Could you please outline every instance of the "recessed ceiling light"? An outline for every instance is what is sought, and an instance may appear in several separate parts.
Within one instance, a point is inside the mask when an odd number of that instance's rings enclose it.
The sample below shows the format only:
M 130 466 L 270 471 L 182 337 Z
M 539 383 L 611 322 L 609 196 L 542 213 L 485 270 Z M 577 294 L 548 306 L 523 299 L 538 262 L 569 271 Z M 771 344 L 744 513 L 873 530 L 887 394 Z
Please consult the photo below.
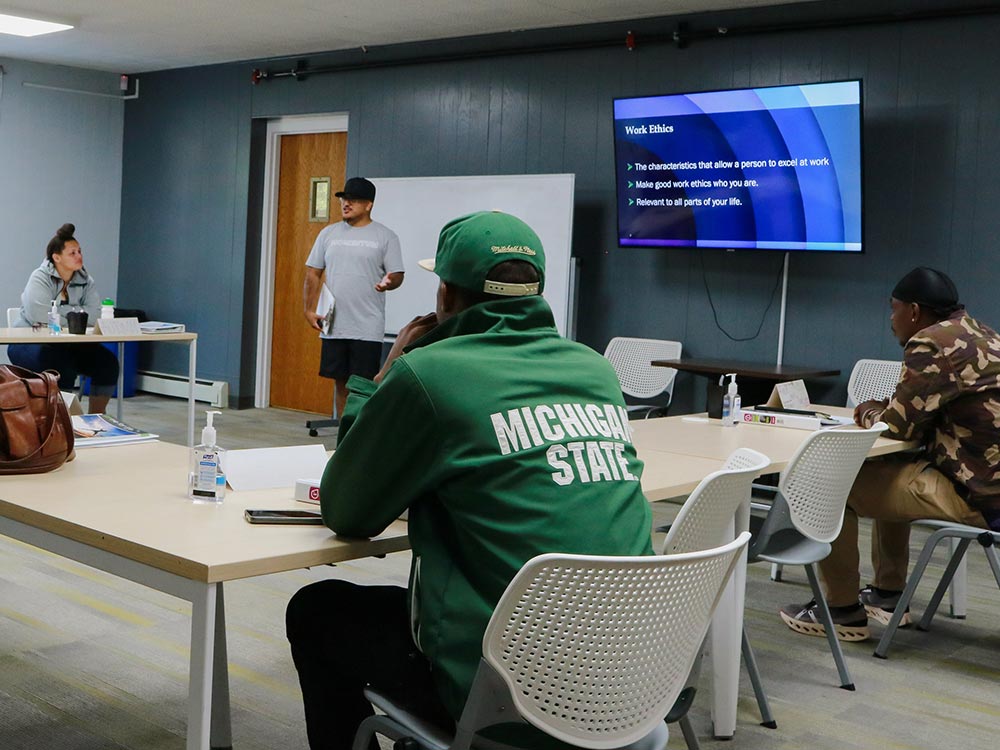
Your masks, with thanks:
M 11 15 L 0 13 L 0 33 L 27 37 L 31 37 L 75 28 L 72 25 Z

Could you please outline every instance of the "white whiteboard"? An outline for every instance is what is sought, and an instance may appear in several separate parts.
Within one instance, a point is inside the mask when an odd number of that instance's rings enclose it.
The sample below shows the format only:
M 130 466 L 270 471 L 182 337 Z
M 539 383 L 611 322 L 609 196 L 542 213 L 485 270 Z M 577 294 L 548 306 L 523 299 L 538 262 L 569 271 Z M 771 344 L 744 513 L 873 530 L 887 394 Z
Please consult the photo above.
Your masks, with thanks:
M 575 174 L 541 174 L 530 175 L 370 178 L 378 190 L 371 217 L 399 235 L 405 271 L 404 283 L 400 288 L 386 293 L 386 332 L 393 335 L 414 317 L 434 311 L 438 277 L 417 266 L 417 260 L 434 257 L 441 228 L 452 219 L 481 210 L 499 210 L 518 216 L 534 229 L 542 243 L 546 258 L 544 297 L 552 308 L 557 329 L 566 336 L 571 296 L 571 247 Z

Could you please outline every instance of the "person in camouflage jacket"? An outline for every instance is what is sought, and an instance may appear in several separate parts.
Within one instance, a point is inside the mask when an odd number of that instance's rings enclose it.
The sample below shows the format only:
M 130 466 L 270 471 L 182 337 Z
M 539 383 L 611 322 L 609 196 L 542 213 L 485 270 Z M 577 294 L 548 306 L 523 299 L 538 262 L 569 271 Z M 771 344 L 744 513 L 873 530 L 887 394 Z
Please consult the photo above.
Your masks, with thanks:
M 917 268 L 905 276 L 891 294 L 891 330 L 904 348 L 901 377 L 890 399 L 860 403 L 854 414 L 858 426 L 869 427 L 880 421 L 888 425 L 885 437 L 919 442 L 921 450 L 867 462 L 860 472 L 847 501 L 844 524 L 828 558 L 819 564 L 838 635 L 847 641 L 866 638 L 868 615 L 886 625 L 907 577 L 910 521 L 925 517 L 1000 529 L 1000 335 L 966 313 L 951 279 L 935 269 Z M 857 530 L 859 516 L 874 519 L 872 535 L 873 583 L 859 592 L 860 581 Z M 784 621 L 796 631 L 823 634 L 822 626 L 808 627 L 814 619 L 808 605 L 781 610 Z

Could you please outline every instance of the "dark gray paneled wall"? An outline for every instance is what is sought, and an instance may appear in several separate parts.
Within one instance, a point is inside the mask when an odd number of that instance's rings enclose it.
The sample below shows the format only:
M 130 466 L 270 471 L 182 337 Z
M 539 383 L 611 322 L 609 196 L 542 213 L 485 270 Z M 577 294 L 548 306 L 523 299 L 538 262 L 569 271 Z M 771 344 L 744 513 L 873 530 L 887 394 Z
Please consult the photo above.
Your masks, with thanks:
M 142 98 L 127 107 L 123 167 L 120 306 L 142 308 L 154 319 L 182 321 L 199 334 L 198 377 L 227 380 L 238 394 L 245 269 L 250 127 L 248 84 L 242 70 L 233 66 L 215 66 L 142 77 Z M 163 345 L 147 347 L 141 368 L 186 374 L 186 353 Z
M 578 338 L 599 350 L 616 334 L 680 339 L 687 354 L 773 361 L 777 346 L 777 301 L 768 311 L 758 339 L 733 343 L 714 324 L 706 285 L 723 326 L 737 337 L 752 336 L 763 316 L 782 263 L 780 253 L 626 249 L 616 247 L 611 105 L 615 96 L 863 78 L 865 98 L 866 253 L 863 257 L 792 255 L 784 362 L 838 367 L 846 372 L 838 383 L 816 384 L 814 397 L 842 400 L 847 371 L 858 357 L 899 357 L 887 318 L 888 295 L 897 278 L 918 263 L 938 266 L 952 274 L 974 314 L 1000 324 L 993 251 L 1000 233 L 1000 149 L 997 128 L 1000 117 L 1000 16 L 981 16 L 764 34 L 694 44 L 684 49 L 653 43 L 629 52 L 622 46 L 377 68 L 249 85 L 250 63 L 143 75 L 143 97 L 126 108 L 121 274 L 123 303 L 145 304 L 154 317 L 186 319 L 201 335 L 199 376 L 226 379 L 243 397 L 253 394 L 247 340 L 240 337 L 244 316 L 256 314 L 256 285 L 245 276 L 247 252 L 254 260 L 259 237 L 246 231 L 248 202 L 259 212 L 259 169 L 250 180 L 250 119 L 304 113 L 349 112 L 348 172 L 373 176 L 563 172 L 577 174 L 574 253 L 581 261 Z M 703 387 L 684 376 L 677 381 L 679 406 L 696 405 Z M 741 14 L 740 21 L 775 20 L 775 9 Z M 784 9 L 783 22 L 823 5 Z

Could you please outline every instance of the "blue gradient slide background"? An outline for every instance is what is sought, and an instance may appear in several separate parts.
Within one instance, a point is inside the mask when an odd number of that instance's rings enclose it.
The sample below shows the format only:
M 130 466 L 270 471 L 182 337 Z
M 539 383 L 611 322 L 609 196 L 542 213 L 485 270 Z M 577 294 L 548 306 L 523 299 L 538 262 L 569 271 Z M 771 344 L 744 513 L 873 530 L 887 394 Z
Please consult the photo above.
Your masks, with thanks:
M 621 245 L 682 246 L 859 252 L 862 244 L 861 114 L 859 81 L 615 100 L 615 130 L 619 240 Z M 628 181 L 679 182 L 697 180 L 726 180 L 727 187 L 674 186 L 657 189 L 628 188 Z M 742 161 L 816 160 L 818 165 L 739 167 Z M 673 133 L 629 134 L 625 127 L 654 123 L 673 126 Z M 690 169 L 679 165 L 701 162 L 736 162 L 732 168 Z M 682 205 L 652 206 L 629 205 L 629 199 L 665 199 Z M 678 169 L 640 170 L 635 164 L 675 164 Z M 730 181 L 756 180 L 756 187 L 728 187 Z M 713 198 L 725 200 L 728 205 L 708 206 Z

